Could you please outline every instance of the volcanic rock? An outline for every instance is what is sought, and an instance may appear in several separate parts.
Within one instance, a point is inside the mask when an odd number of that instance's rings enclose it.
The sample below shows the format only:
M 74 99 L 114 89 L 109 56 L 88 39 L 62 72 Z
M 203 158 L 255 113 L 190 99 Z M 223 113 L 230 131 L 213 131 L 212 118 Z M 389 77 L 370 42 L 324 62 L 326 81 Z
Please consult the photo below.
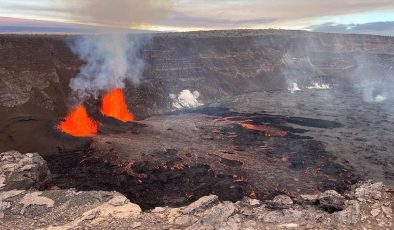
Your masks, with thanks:
M 371 212 L 370 212 L 373 217 L 375 217 L 379 215 L 381 211 L 381 209 L 379 208 L 374 208 L 376 209 L 372 209 Z
M 126 197 L 122 196 L 115 196 L 115 197 L 111 199 L 108 203 L 113 206 L 117 207 L 118 206 L 122 206 L 128 203 L 129 203 L 129 201 Z
M 106 218 L 110 216 L 116 218 L 129 218 L 138 216 L 142 212 L 141 208 L 137 205 L 130 202 L 127 198 L 122 195 L 118 194 L 115 194 L 113 198 L 106 203 L 98 207 L 83 214 L 83 216 L 88 216 L 92 214 L 93 213 L 99 213 L 99 218 Z
M 162 207 L 157 207 L 150 212 L 155 213 L 161 213 L 165 211 L 166 209 Z
M 301 201 L 304 204 L 313 204 L 317 202 L 319 197 L 319 195 L 317 194 L 312 195 L 306 194 L 302 195 L 300 195 Z
M 156 229 L 284 229 L 373 229 L 391 229 L 393 220 L 391 206 L 394 195 L 389 191 L 393 188 L 386 186 L 386 190 L 381 188 L 382 198 L 378 200 L 371 200 L 369 203 L 345 199 L 343 210 L 333 213 L 328 213 L 315 204 L 306 204 L 302 206 L 293 203 L 288 209 L 274 210 L 261 206 L 250 206 L 249 197 L 235 203 L 226 201 L 221 202 L 212 197 L 204 197 L 199 203 L 207 203 L 202 201 L 215 200 L 208 205 L 200 205 L 198 209 L 194 209 L 190 214 L 184 214 L 180 211 L 188 208 L 167 208 L 161 213 L 168 218 L 158 218 L 156 213 L 150 211 L 146 212 L 141 212 L 140 208 L 126 199 L 123 195 L 115 192 L 108 192 L 86 191 L 77 192 L 73 190 L 45 191 L 40 192 L 34 191 L 0 191 L 0 201 L 2 209 L 0 213 L 0 229 L 26 229 L 26 225 L 33 229 L 93 229 L 98 230 L 113 229 L 115 225 L 117 229 L 132 229 L 136 228 L 145 230 Z M 339 196 L 330 191 L 323 194 L 326 196 Z M 243 215 L 246 210 L 253 215 Z M 348 192 L 354 192 L 355 188 Z
M 276 222 L 277 223 L 287 223 L 299 221 L 303 214 L 303 212 L 302 211 L 291 209 L 285 209 L 287 210 L 277 211 L 269 211 L 263 218 L 264 222 L 272 223 Z
M 337 192 L 333 190 L 329 190 L 320 195 L 320 196 L 318 199 L 320 207 L 325 210 L 329 212 L 342 211 L 345 204 L 345 198 Z
M 104 220 L 109 219 L 115 220 L 118 219 L 135 219 L 140 215 L 141 211 L 139 206 L 130 202 L 123 195 L 112 192 L 76 192 L 72 190 L 62 190 L 60 191 L 46 191 L 42 192 L 32 191 L 10 191 L 0 192 L 0 205 L 5 203 L 8 205 L 3 205 L 1 210 L 5 216 L 5 220 L 11 220 L 15 217 L 24 220 L 25 223 L 37 223 L 36 227 L 43 223 L 48 227 L 52 226 L 52 229 L 71 229 L 84 223 L 98 223 Z M 12 229 L 26 229 L 21 223 L 14 226 Z M 11 229 L 9 228 L 3 228 L 0 223 L 0 229 Z
M 142 223 L 140 222 L 136 222 L 132 224 L 131 227 L 131 228 L 136 229 L 134 228 L 138 228 L 142 226 Z
M 335 213 L 335 215 L 338 221 L 345 224 L 356 224 L 360 221 L 361 215 L 361 207 L 358 201 L 352 200 L 347 202 L 346 208 L 342 211 Z
M 261 205 L 261 201 L 256 199 L 246 198 L 245 197 L 245 202 L 249 204 L 250 206 L 255 207 Z
M 391 207 L 387 207 L 383 206 L 382 207 L 383 214 L 384 212 L 387 218 L 391 218 L 393 213 L 393 211 Z
M 21 190 L 12 190 L 10 191 L 4 191 L 0 193 L 0 201 L 6 200 L 6 199 L 14 197 L 19 195 L 23 193 L 25 191 Z
M 41 156 L 36 153 L 32 153 L 22 154 L 18 152 L 14 151 L 6 152 L 0 154 L 0 190 L 18 190 L 33 188 L 39 188 L 44 186 L 50 181 L 51 175 L 46 162 Z
M 195 223 L 198 219 L 196 217 L 189 215 L 184 215 L 175 219 L 174 224 L 175 226 L 183 228 L 188 227 Z
M 184 214 L 190 214 L 200 210 L 218 201 L 218 197 L 215 195 L 209 195 L 211 196 L 207 196 L 203 197 L 189 205 L 189 206 L 182 210 L 180 211 Z
M 360 201 L 369 201 L 372 199 L 378 200 L 382 198 L 381 189 L 382 191 L 383 184 L 379 182 L 380 183 L 373 183 L 369 181 L 370 182 L 365 183 L 359 187 L 355 190 L 355 194 L 356 198 Z
M 272 201 L 268 201 L 268 207 L 275 209 L 285 209 L 290 208 L 293 204 L 293 202 L 291 198 L 285 195 L 277 195 Z
M 227 226 L 225 225 L 223 226 L 227 221 L 234 213 L 238 211 L 238 210 L 233 203 L 229 202 L 224 202 L 207 210 L 201 214 L 201 218 L 200 219 L 197 223 L 192 226 L 192 229 L 216 229 Z
M 52 199 L 42 196 L 42 192 L 33 192 L 27 194 L 21 199 L 20 204 L 24 205 L 23 206 L 21 213 L 22 215 L 25 214 L 26 210 L 31 207 L 38 206 L 46 206 L 46 208 L 53 208 L 54 204 L 54 202 Z M 49 210 L 46 211 L 49 212 Z

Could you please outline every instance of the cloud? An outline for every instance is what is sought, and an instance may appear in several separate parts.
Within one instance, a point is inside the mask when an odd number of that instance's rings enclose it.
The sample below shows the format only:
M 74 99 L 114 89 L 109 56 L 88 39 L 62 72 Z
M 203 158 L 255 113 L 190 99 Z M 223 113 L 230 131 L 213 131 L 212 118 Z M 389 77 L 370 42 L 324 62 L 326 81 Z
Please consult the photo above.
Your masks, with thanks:
M 48 33 L 53 34 L 51 33 L 72 34 L 78 34 L 83 33 L 92 32 L 95 30 L 90 30 L 86 28 L 81 28 L 75 27 L 75 28 L 56 26 L 51 27 L 47 26 L 43 27 L 37 26 L 32 27 L 26 26 L 0 26 L 0 33 L 20 33 L 27 34 L 25 33 L 31 34 L 35 34 Z
M 31 19 L 53 20 L 58 21 L 69 22 L 94 25 L 118 27 L 125 27 L 129 28 L 135 26 L 143 24 L 150 24 L 162 20 L 172 12 L 175 0 L 118 0 L 114 1 L 102 0 L 34 0 L 36 1 L 21 0 L 17 1 L 13 0 L 0 0 L 0 16 L 11 17 L 17 17 Z
M 87 23 L 91 23 L 108 26 L 127 27 L 135 26 L 137 25 L 154 23 L 167 17 L 172 10 L 173 4 L 173 0 L 118 0 L 109 2 L 108 0 L 86 0 L 82 1 L 78 0 L 68 0 L 63 2 L 67 10 L 72 18 L 77 21 Z
M 276 19 L 272 18 L 262 17 L 253 18 L 249 19 L 218 18 L 214 18 L 201 16 L 190 16 L 183 13 L 178 12 L 173 14 L 164 22 L 162 22 L 162 25 L 180 27 L 208 27 L 213 29 L 218 28 L 232 28 L 247 27 L 256 25 L 260 25 L 274 22 Z
M 208 18 L 212 19 L 242 20 L 253 20 L 261 18 L 267 18 L 272 19 L 275 24 L 290 22 L 290 23 L 299 20 L 306 20 L 321 17 L 370 12 L 382 10 L 394 10 L 394 1 L 390 0 L 377 0 L 373 1 L 357 0 L 335 0 L 327 1 L 305 0 L 283 0 L 279 1 L 269 0 L 264 1 L 258 0 L 201 0 L 197 1 L 193 0 L 180 0 L 175 8 L 175 13 L 182 13 L 192 18 Z M 203 20 L 200 25 L 204 25 Z
M 326 23 L 312 26 L 308 28 L 312 31 L 317 32 L 338 33 L 342 33 L 365 34 L 372 34 L 390 36 L 394 36 L 394 21 L 389 21 L 391 22 L 375 22 L 360 24 L 344 24 Z
M 48 22 L 50 21 L 32 20 L 22 19 L 8 18 L 0 17 L 0 33 L 78 33 L 95 31 L 93 27 L 84 26 L 80 25 L 66 23 Z
M 225 29 L 238 28 L 266 28 L 270 27 L 281 28 L 301 28 L 309 25 L 321 17 L 332 17 L 362 13 L 394 10 L 394 0 L 376 0 L 372 1 L 362 0 L 335 0 L 327 1 L 305 0 L 202 0 L 120 0 L 113 1 L 103 0 L 23 0 L 0 0 L 0 16 L 33 18 L 90 24 L 95 24 L 125 27 L 146 27 L 184 29 L 193 28 L 214 29 L 221 28 Z
M 54 27 L 71 28 L 89 28 L 89 26 L 71 23 L 63 23 L 50 21 L 38 20 L 24 19 L 14 18 L 0 17 L 0 27 L 23 27 L 27 28 L 31 27 L 31 28 L 36 27 L 40 27 L 42 28 L 49 27 L 56 28 Z
M 99 30 L 96 26 L 91 26 L 69 23 L 63 23 L 47 21 L 37 20 L 20 19 L 12 18 L 0 17 L 0 33 L 91 33 Z M 102 30 L 101 26 L 100 30 Z

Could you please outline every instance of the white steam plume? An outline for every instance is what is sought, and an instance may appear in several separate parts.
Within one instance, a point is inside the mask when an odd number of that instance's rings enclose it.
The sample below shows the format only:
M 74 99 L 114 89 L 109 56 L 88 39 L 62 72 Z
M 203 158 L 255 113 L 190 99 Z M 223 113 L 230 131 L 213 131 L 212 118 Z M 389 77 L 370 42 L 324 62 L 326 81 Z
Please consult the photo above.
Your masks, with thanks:
M 135 84 L 139 83 L 140 77 L 144 64 L 143 60 L 138 57 L 139 45 L 141 41 L 135 36 L 131 36 L 127 34 L 129 28 L 135 26 L 144 25 L 148 25 L 164 18 L 170 11 L 173 4 L 173 0 L 118 0 L 114 1 L 102 0 L 87 0 L 83 1 L 69 0 L 64 2 L 73 20 L 84 23 L 87 23 L 101 26 L 96 35 L 85 35 L 73 39 L 68 43 L 74 53 L 87 63 L 82 67 L 78 76 L 71 80 L 70 85 L 73 91 L 77 92 L 79 99 L 83 99 L 89 96 L 97 96 L 102 91 L 107 91 L 116 87 L 125 88 L 125 80 L 129 80 Z
M 125 88 L 125 79 L 129 80 L 135 84 L 139 83 L 141 72 L 144 66 L 144 62 L 137 56 L 139 45 L 137 38 L 132 38 L 126 34 L 116 33 L 111 34 L 97 35 L 87 35 L 79 37 L 69 43 L 73 52 L 87 63 L 81 69 L 79 74 L 69 82 L 72 90 L 78 93 L 79 98 L 85 98 L 90 95 L 97 96 L 100 91 L 106 91 L 115 88 Z

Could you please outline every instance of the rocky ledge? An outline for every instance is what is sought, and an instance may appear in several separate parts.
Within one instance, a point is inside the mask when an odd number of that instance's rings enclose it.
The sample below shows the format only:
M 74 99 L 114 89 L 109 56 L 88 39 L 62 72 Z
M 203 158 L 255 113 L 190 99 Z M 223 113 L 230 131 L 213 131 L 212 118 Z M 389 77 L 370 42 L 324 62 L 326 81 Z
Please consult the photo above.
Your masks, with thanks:
M 276 196 L 273 200 L 263 201 L 246 198 L 235 203 L 224 201 L 219 201 L 216 195 L 203 197 L 187 206 L 179 208 L 159 207 L 149 211 L 143 212 L 139 206 L 130 202 L 125 196 L 116 192 L 61 190 L 54 188 L 44 191 L 36 190 L 46 185 L 50 179 L 50 174 L 44 160 L 37 154 L 23 154 L 15 152 L 0 153 L 0 229 L 172 229 L 393 229 L 394 187 L 369 181 L 354 185 L 352 189 L 343 195 L 331 190 L 320 193 L 302 195 L 298 197 L 289 197 L 285 195 Z
M 22 190 L 32 188 L 38 189 L 43 187 L 47 183 L 50 181 L 50 172 L 47 166 L 46 162 L 40 155 L 36 153 L 32 153 L 22 154 L 18 152 L 14 151 L 2 153 L 0 155 L 0 191 L 11 190 L 17 189 L 18 190 Z

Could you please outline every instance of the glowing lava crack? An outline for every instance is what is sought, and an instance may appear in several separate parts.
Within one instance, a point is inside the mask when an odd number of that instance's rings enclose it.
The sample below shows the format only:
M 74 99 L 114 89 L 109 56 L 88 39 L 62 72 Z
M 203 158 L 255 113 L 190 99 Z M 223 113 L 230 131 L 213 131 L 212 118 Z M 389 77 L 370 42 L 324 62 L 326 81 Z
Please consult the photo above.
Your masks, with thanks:
M 104 96 L 102 100 L 101 113 L 105 116 L 112 117 L 124 122 L 134 121 L 134 114 L 130 113 L 127 107 L 125 97 L 121 88 L 116 88 Z

